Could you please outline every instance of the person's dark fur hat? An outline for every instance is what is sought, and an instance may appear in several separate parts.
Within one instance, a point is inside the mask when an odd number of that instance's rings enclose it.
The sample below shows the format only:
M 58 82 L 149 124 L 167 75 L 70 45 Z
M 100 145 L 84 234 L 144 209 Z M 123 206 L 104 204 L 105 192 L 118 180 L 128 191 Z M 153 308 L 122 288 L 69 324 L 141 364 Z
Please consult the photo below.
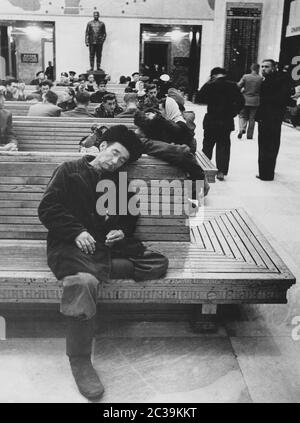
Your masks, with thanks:
M 133 162 L 137 160 L 141 155 L 143 151 L 142 147 L 143 147 L 142 143 L 138 136 L 131 130 L 127 126 L 123 125 L 117 125 L 112 127 L 111 127 L 103 134 L 101 138 L 101 142 L 105 141 L 110 144 L 117 142 L 124 146 L 128 151 L 130 155 L 129 162 Z

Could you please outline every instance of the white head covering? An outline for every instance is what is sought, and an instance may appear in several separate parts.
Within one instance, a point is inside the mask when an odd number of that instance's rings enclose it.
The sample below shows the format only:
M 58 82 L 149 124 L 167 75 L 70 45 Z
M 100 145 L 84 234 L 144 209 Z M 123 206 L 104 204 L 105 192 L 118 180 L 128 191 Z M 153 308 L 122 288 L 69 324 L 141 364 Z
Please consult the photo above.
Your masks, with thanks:
M 176 123 L 180 121 L 182 122 L 186 122 L 185 121 L 184 119 L 177 103 L 174 99 L 170 97 L 166 97 L 165 110 L 165 118 L 169 120 L 173 121 Z
M 165 82 L 171 81 L 170 80 L 170 76 L 167 74 L 162 74 L 160 77 L 161 80 Z

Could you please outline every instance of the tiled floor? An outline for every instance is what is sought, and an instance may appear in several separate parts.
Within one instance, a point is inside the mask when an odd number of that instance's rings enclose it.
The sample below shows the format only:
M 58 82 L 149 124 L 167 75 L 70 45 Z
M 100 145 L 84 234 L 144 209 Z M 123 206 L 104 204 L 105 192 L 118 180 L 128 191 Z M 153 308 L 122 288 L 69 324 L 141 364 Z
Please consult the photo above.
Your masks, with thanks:
M 248 305 L 222 308 L 218 333 L 210 335 L 199 335 L 192 333 L 187 322 L 136 322 L 131 320 L 119 322 L 101 322 L 95 346 L 94 362 L 106 389 L 103 402 L 275 402 L 300 402 L 300 341 L 293 340 L 291 331 L 298 332 L 292 322 L 293 318 L 300 315 L 300 291 L 299 282 L 289 292 L 287 305 Z M 206 205 L 213 207 L 244 207 L 300 281 L 300 187 L 300 131 L 283 126 L 282 144 L 278 161 L 276 180 L 272 182 L 261 182 L 254 177 L 257 172 L 257 141 L 238 141 L 235 132 L 232 136 L 232 152 L 230 172 L 225 182 L 213 184 Z M 0 341 L 0 402 L 87 402 L 76 390 L 65 354 L 61 320 L 51 318 L 57 314 L 49 313 L 49 318 L 41 320 L 37 317 L 12 321 L 8 329 L 9 341 Z M 198 120 L 198 139 L 201 140 L 201 119 L 204 109 L 194 105 Z

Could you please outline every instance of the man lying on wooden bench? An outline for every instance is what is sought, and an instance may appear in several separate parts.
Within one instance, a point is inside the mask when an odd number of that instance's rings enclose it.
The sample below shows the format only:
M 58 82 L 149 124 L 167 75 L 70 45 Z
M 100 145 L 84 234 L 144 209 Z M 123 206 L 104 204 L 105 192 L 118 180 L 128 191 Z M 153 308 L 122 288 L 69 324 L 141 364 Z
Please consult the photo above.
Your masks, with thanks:
M 66 351 L 70 361 L 71 369 L 79 390 L 84 396 L 92 400 L 101 398 L 104 388 L 91 362 L 92 343 L 95 332 L 95 322 L 97 295 L 97 287 L 101 281 L 106 281 L 110 278 L 130 278 L 137 280 L 158 279 L 166 273 L 168 266 L 168 259 L 161 254 L 145 248 L 143 244 L 131 237 L 136 227 L 137 217 L 130 214 L 119 216 L 104 216 L 97 213 L 96 208 L 97 197 L 96 188 L 99 181 L 105 179 L 117 180 L 114 176 L 118 175 L 117 169 L 126 163 L 137 160 L 142 152 L 142 145 L 135 133 L 122 124 L 107 130 L 99 147 L 99 153 L 96 157 L 86 156 L 76 161 L 64 163 L 55 171 L 39 206 L 39 216 L 41 221 L 48 230 L 47 247 L 48 265 L 58 280 L 62 282 L 63 292 L 61 302 L 61 313 L 67 317 Z

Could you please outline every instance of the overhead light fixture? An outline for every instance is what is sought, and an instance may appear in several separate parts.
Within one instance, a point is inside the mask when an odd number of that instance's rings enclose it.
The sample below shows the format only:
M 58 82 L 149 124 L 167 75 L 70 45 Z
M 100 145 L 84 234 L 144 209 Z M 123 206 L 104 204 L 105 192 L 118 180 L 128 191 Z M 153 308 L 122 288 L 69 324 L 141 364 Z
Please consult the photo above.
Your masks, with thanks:
M 172 40 L 175 41 L 176 41 L 180 40 L 183 36 L 184 35 L 183 32 L 177 29 L 172 31 L 171 31 L 170 35 Z
M 40 27 L 32 25 L 33 26 L 27 26 L 24 31 L 28 37 L 29 38 L 36 41 L 40 39 L 41 39 L 41 32 L 42 32 Z

